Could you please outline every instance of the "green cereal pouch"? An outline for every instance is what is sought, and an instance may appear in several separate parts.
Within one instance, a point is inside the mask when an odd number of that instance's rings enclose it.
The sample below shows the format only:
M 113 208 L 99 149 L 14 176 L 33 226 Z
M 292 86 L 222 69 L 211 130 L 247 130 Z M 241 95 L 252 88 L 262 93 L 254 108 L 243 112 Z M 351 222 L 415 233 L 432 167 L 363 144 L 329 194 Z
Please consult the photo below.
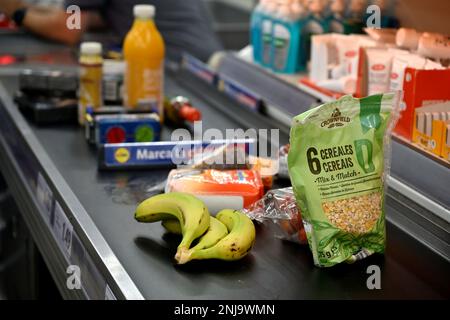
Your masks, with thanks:
M 388 162 L 390 134 L 398 117 L 400 92 L 370 96 L 361 99 L 345 96 L 338 100 L 314 108 L 294 118 L 290 136 L 290 150 L 288 156 L 288 168 L 295 196 L 302 213 L 304 226 L 316 266 L 329 267 L 344 261 L 351 262 L 362 259 L 374 253 L 383 253 L 385 249 L 385 214 L 384 205 L 385 179 L 388 169 Z

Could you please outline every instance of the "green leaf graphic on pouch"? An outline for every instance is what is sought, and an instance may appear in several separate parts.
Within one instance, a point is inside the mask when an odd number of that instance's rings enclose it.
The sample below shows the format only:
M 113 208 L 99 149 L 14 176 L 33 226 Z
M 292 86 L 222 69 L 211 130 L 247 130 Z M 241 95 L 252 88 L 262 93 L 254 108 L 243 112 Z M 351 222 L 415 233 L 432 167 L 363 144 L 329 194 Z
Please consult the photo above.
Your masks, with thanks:
M 361 139 L 359 140 L 355 140 L 354 142 L 356 153 L 357 159 L 360 166 L 364 171 L 366 173 L 370 173 L 375 171 L 375 167 L 372 160 L 373 148 L 371 141 L 366 139 Z

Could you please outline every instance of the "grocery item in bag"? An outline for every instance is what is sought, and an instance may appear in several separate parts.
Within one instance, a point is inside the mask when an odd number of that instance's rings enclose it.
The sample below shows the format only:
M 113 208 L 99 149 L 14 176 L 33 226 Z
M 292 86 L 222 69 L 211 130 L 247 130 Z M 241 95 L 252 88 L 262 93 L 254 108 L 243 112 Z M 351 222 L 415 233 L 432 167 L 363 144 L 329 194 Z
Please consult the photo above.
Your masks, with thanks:
M 385 248 L 384 184 L 388 168 L 387 160 L 390 133 L 398 117 L 400 93 L 375 95 L 360 99 L 345 96 L 336 101 L 325 104 L 310 110 L 294 118 L 290 139 L 290 149 L 288 157 L 289 173 L 296 198 L 301 211 L 309 245 L 312 251 L 315 265 L 322 267 L 328 267 L 345 261 L 352 262 L 366 257 L 376 252 L 383 253 Z
M 197 169 L 177 169 L 170 172 L 168 178 L 165 192 L 183 192 L 193 194 L 204 202 L 207 206 L 210 212 L 214 214 L 225 208 L 240 210 L 250 205 L 260 199 L 264 193 L 264 189 L 260 174 L 257 170 L 219 170 L 209 169 L 205 170 Z
M 263 223 L 272 223 L 277 226 L 275 233 L 276 237 L 281 239 L 303 244 L 307 243 L 306 235 L 302 221 L 301 213 L 297 205 L 295 197 L 291 186 L 286 188 L 278 189 L 274 189 L 267 192 L 264 197 L 254 203 L 248 207 L 241 210 L 246 215 L 253 220 Z

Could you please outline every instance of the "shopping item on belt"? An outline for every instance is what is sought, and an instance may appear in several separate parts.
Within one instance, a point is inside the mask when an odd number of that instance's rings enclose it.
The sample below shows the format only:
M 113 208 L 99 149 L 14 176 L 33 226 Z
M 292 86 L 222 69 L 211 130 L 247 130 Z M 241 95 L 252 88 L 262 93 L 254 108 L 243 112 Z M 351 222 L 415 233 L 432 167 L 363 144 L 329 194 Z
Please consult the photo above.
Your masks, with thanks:
M 345 261 L 352 262 L 362 259 L 374 253 L 383 253 L 385 248 L 385 218 L 384 205 L 385 179 L 388 169 L 387 159 L 390 133 L 397 119 L 400 93 L 375 95 L 360 99 L 345 96 L 339 100 L 321 105 L 294 118 L 290 138 L 290 149 L 288 157 L 289 172 L 295 195 L 302 214 L 303 221 L 309 244 L 313 254 L 315 266 L 328 267 Z

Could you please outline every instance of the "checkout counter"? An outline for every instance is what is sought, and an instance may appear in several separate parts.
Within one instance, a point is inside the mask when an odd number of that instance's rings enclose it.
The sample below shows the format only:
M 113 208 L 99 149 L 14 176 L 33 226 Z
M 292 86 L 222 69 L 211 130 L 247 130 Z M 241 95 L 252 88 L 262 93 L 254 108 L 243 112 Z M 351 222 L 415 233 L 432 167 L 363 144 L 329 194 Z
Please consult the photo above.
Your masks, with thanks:
M 386 299 L 449 298 L 450 294 L 449 208 L 450 170 L 444 165 L 435 162 L 398 140 L 393 139 L 391 175 L 388 180 L 387 205 L 387 249 L 384 256 L 375 255 L 352 265 L 343 264 L 329 269 L 320 269 L 314 266 L 309 248 L 276 239 L 270 226 L 257 225 L 256 244 L 250 255 L 238 262 L 202 261 L 176 267 L 172 261 L 178 240 L 166 234 L 160 224 L 139 224 L 132 218 L 139 198 L 150 194 L 167 178 L 168 170 L 102 172 L 97 169 L 97 152 L 86 143 L 82 128 L 69 125 L 38 127 L 23 117 L 12 98 L 18 84 L 18 75 L 23 68 L 75 68 L 76 53 L 68 48 L 39 40 L 31 36 L 11 34 L 0 37 L 0 54 L 27 54 L 18 63 L 0 67 L 0 170 L 37 248 L 63 298 L 74 299 L 311 299 Z M 288 143 L 289 127 L 282 118 L 276 119 L 249 110 L 183 68 L 166 72 L 166 95 L 185 95 L 202 111 L 204 127 L 224 130 L 228 128 L 280 128 L 280 143 Z M 244 63 L 231 54 L 222 61 L 219 71 L 230 77 L 250 78 L 254 72 L 267 79 L 273 76 Z M 369 290 L 366 283 L 369 276 L 367 269 L 372 264 L 381 268 L 381 290 Z M 79 266 L 81 273 L 81 289 L 69 289 L 66 284 L 70 265 Z M 318 101 L 317 97 L 302 92 L 303 100 L 295 102 L 306 107 Z M 170 129 L 164 127 L 162 138 L 170 138 Z M 276 187 L 288 186 L 289 182 L 280 182 Z M 284 110 L 272 106 L 278 115 Z

